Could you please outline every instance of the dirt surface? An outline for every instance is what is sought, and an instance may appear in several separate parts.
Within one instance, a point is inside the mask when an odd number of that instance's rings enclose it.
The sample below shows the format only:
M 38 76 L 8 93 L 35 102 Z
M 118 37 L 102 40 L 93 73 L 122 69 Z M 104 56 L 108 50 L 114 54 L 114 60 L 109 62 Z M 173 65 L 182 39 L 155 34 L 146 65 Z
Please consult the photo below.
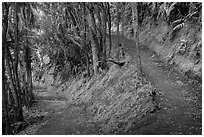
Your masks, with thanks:
M 97 123 L 92 123 L 89 116 L 86 111 L 79 106 L 75 106 L 67 104 L 66 97 L 65 99 L 63 94 L 58 93 L 56 88 L 50 87 L 43 87 L 45 88 L 41 88 L 35 89 L 36 102 L 37 104 L 32 108 L 41 111 L 43 111 L 42 116 L 43 114 L 43 119 L 39 122 L 29 127 L 23 132 L 19 133 L 21 134 L 38 135 L 78 135 L 96 134 L 100 134 L 99 129 L 96 124 Z
M 159 61 L 157 56 L 152 52 L 146 49 L 141 51 L 142 65 L 144 74 L 155 86 L 157 90 L 157 93 L 155 101 L 159 104 L 160 109 L 146 117 L 143 118 L 139 121 L 135 125 L 128 134 L 149 134 L 153 135 L 158 134 L 202 134 L 202 102 L 201 87 L 197 87 L 196 85 L 189 83 L 188 79 L 185 77 L 178 71 L 171 66 L 165 64 Z M 91 122 L 91 118 L 83 107 L 70 105 L 66 103 L 66 99 L 61 95 L 57 93 L 55 89 L 51 88 L 51 89 L 40 90 L 36 91 L 37 96 L 38 95 L 37 99 L 42 102 L 48 102 L 45 109 L 52 109 L 52 116 L 43 122 L 33 134 L 42 135 L 52 135 L 56 134 L 61 135 L 69 135 L 74 134 L 76 135 L 101 134 L 98 125 L 100 124 Z M 124 39 L 124 47 L 126 51 L 132 58 L 134 63 L 135 57 L 135 47 L 134 42 Z
M 174 67 L 159 61 L 159 57 L 152 52 L 147 49 L 141 51 L 142 66 L 144 74 L 155 86 L 157 90 L 157 94 L 156 101 L 159 103 L 161 110 L 157 111 L 154 115 L 144 118 L 135 126 L 139 128 L 133 128 L 131 134 L 202 134 L 202 88 L 194 84 L 189 83 L 189 80 L 184 76 L 179 71 L 175 69 L 175 65 Z M 135 54 L 135 47 L 132 45 L 125 44 L 127 52 L 134 58 Z M 128 44 L 129 40 L 126 40 Z
M 189 80 L 185 77 L 178 71 L 174 68 L 159 61 L 157 57 L 151 52 L 147 51 L 142 51 L 141 53 L 143 70 L 145 74 L 151 82 L 156 86 L 157 92 L 156 100 L 160 105 L 161 109 L 155 114 L 156 116 L 152 122 L 146 126 L 141 127 L 135 130 L 134 134 L 192 134 L 202 134 L 202 89 L 196 85 L 189 83 Z

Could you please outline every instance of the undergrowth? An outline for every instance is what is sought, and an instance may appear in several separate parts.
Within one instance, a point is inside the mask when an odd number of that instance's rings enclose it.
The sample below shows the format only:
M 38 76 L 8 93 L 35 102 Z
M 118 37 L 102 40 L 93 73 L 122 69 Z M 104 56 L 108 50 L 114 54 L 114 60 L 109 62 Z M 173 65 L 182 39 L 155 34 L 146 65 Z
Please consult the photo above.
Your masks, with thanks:
M 96 77 L 92 77 L 90 80 L 79 78 L 62 85 L 60 89 L 63 89 L 68 99 L 69 103 L 75 106 L 79 106 L 84 107 L 85 110 L 89 112 L 92 117 L 94 122 L 101 122 L 101 131 L 105 134 L 111 134 L 111 133 L 115 134 L 123 132 L 127 132 L 137 121 L 140 117 L 144 117 L 147 114 L 156 110 L 156 106 L 153 100 L 152 94 L 154 90 L 154 88 L 146 79 L 138 77 L 136 67 L 133 63 L 132 65 L 121 68 L 117 68 L 113 66 L 109 69 L 109 71 Z
M 187 76 L 192 79 L 197 80 L 200 84 L 202 81 L 202 39 L 201 26 L 196 24 L 187 24 L 182 27 L 177 33 L 176 31 L 176 35 L 172 39 L 172 28 L 166 24 L 160 24 L 159 26 L 155 27 L 154 27 L 150 25 L 144 28 L 141 33 L 140 36 L 140 42 L 147 47 L 155 52 L 159 55 L 160 55 L 160 59 L 167 63 L 171 64 L 175 64 L 177 68 Z

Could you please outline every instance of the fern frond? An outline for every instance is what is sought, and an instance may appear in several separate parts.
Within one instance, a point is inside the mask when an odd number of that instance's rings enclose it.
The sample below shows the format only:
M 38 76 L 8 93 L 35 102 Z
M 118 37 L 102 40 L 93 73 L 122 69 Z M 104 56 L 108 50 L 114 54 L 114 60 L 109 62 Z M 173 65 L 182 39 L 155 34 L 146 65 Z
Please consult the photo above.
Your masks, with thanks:
M 191 17 L 197 14 L 199 12 L 196 11 L 190 14 L 188 14 L 186 18 L 189 19 L 193 18 Z
M 173 28 L 173 31 L 180 29 L 185 25 L 184 21 L 183 23 L 179 24 Z
M 175 24 L 183 21 L 183 19 L 177 19 L 179 20 L 175 20 L 172 24 L 174 25 Z

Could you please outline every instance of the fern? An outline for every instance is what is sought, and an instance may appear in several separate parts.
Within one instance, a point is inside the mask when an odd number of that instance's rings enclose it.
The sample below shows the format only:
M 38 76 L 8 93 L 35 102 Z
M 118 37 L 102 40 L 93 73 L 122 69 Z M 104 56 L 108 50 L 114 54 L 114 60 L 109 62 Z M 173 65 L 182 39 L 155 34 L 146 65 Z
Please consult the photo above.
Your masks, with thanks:
M 183 21 L 183 19 L 177 19 L 179 20 L 175 20 L 172 24 L 174 25 Z
M 169 17 L 171 13 L 174 9 L 176 4 L 178 3 L 176 2 L 171 3 L 173 4 L 165 2 L 159 7 L 158 15 L 157 18 L 162 17 L 169 18 Z
M 176 25 L 173 29 L 173 31 L 181 29 L 185 24 L 183 21 L 181 24 Z
M 183 19 L 179 19 L 174 21 L 172 24 L 174 27 L 173 26 L 173 31 L 175 31 L 181 29 L 185 24 L 188 20 L 193 19 L 191 18 L 199 12 L 196 11 L 192 13 L 190 13 Z M 177 25 L 176 26 L 176 24 L 177 24 Z
M 195 12 L 188 14 L 186 18 L 189 19 L 190 19 L 199 12 L 196 11 Z
M 186 17 L 178 19 L 174 21 L 173 21 L 172 25 L 173 27 L 172 34 L 173 34 L 177 31 L 181 29 L 183 26 L 184 28 L 184 24 L 185 25 L 187 21 L 191 21 L 193 19 L 194 20 L 197 18 L 192 18 L 198 14 L 198 11 L 194 11 L 194 12 L 189 13 Z M 171 7 L 176 4 L 174 3 L 169 7 Z
M 175 25 L 175 27 L 173 27 L 173 29 L 170 34 L 171 38 L 169 39 L 173 40 L 175 38 L 176 34 L 180 29 L 184 27 L 185 23 L 185 22 L 181 20 L 177 20 L 176 22 L 180 24 Z M 176 24 L 176 23 L 175 22 L 175 24 Z

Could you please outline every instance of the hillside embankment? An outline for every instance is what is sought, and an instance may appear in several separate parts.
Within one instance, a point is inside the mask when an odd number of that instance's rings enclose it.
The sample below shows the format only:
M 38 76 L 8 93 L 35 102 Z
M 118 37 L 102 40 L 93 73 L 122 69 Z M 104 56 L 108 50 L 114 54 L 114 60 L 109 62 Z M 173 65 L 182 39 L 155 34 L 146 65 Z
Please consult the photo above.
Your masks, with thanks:
M 168 26 L 168 25 L 164 23 L 156 26 L 151 25 L 149 24 L 144 27 L 141 29 L 140 38 L 140 43 L 144 49 L 144 47 L 148 48 L 154 52 L 158 55 L 160 60 L 171 65 L 172 65 L 189 78 L 201 84 L 202 82 L 202 28 L 203 27 L 198 24 L 185 24 L 182 28 L 177 31 L 173 31 L 173 28 L 169 27 Z
M 147 48 L 143 48 L 141 51 L 141 57 L 143 72 L 145 77 L 141 78 L 137 76 L 137 67 L 135 64 L 135 57 L 136 50 L 134 41 L 125 37 L 121 36 L 120 39 L 123 43 L 126 57 L 126 64 L 122 67 L 114 65 L 107 71 L 96 77 L 90 79 L 79 77 L 66 82 L 54 90 L 47 90 L 41 94 L 41 92 L 36 92 L 37 96 L 49 97 L 41 102 L 46 102 L 49 109 L 47 111 L 52 110 L 52 116 L 38 126 L 33 134 L 43 134 L 47 135 L 54 134 L 140 134 L 144 135 L 149 134 L 153 135 L 154 134 L 166 135 L 173 134 L 202 134 L 202 89 L 194 83 L 189 83 L 188 78 L 172 65 L 160 61 L 160 56 L 159 56 Z M 58 99 L 60 94 L 66 101 Z M 113 35 L 113 44 L 116 40 Z M 56 94 L 57 99 L 54 98 Z M 47 100 L 53 100 L 48 102 Z

